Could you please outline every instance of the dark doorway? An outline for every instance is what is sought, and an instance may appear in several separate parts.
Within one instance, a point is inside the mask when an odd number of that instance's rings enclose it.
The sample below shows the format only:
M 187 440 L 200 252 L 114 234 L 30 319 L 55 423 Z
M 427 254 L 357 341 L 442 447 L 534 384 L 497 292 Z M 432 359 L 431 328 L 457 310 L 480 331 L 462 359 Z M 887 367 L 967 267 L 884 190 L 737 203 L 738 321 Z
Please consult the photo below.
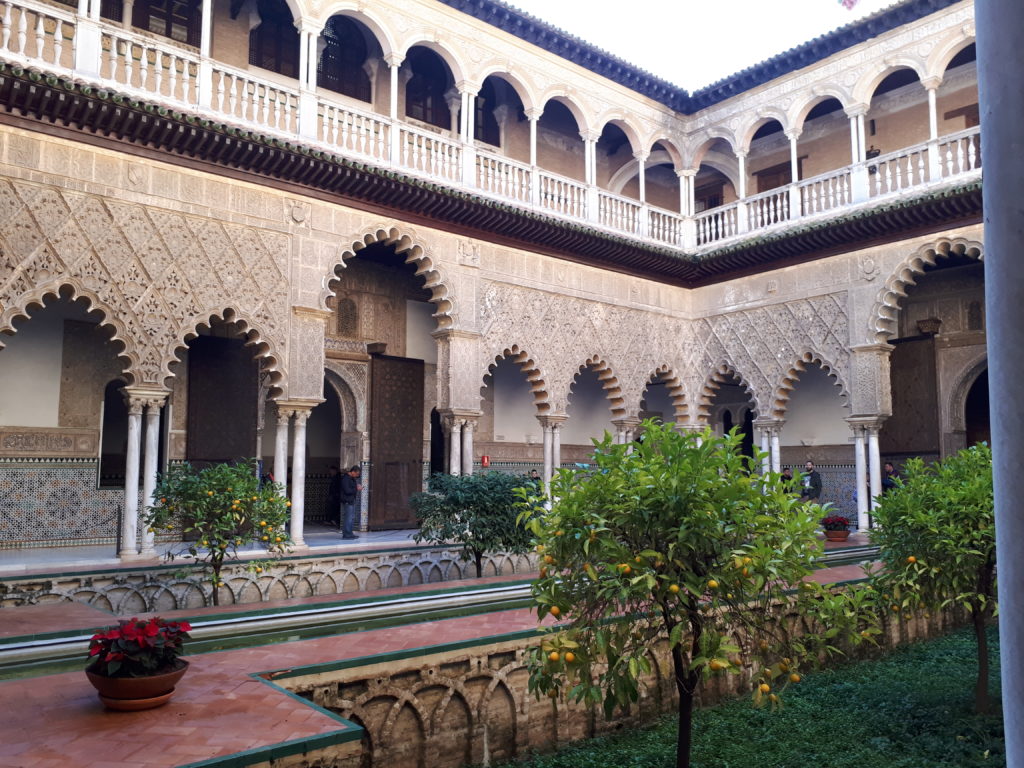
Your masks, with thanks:
M 965 409 L 966 443 L 968 447 L 983 442 L 991 445 L 988 374 L 987 369 L 979 375 L 971 387 L 966 398 Z
M 445 437 L 442 423 L 440 415 L 436 408 L 431 410 L 430 421 L 430 475 L 446 472 L 447 468 L 445 465 Z
M 423 360 L 375 355 L 371 359 L 371 417 L 370 421 L 371 461 L 369 524 L 371 530 L 416 527 L 416 518 L 409 504 L 410 495 L 422 491 L 424 394 L 424 365 Z
M 186 455 L 189 461 L 199 466 L 250 458 L 255 455 L 259 380 L 257 361 L 241 339 L 206 336 L 198 336 L 188 344 L 188 425 Z

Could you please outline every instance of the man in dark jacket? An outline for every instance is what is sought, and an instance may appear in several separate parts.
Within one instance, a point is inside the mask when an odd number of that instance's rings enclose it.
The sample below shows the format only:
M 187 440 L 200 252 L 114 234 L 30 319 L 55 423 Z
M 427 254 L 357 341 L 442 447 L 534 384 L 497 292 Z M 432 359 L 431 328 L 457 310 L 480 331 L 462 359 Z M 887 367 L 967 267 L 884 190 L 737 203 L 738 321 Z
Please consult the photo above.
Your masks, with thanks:
M 357 498 L 363 487 L 358 481 L 360 474 L 360 469 L 359 465 L 353 465 L 346 474 L 341 477 L 342 534 L 344 539 L 353 539 L 358 538 L 353 531 Z
M 820 497 L 822 489 L 822 483 L 820 475 L 816 470 L 813 462 L 808 460 L 805 465 L 805 471 L 802 476 L 802 487 L 801 500 L 805 501 L 816 502 Z

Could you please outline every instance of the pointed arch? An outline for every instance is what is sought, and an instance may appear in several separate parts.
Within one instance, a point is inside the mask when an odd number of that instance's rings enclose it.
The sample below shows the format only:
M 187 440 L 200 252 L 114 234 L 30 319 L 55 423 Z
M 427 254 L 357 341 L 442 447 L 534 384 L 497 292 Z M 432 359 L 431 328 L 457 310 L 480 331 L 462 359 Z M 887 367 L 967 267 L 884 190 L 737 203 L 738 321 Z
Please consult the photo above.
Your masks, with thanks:
M 487 368 L 485 376 L 491 374 L 502 360 L 506 359 L 515 364 L 526 377 L 530 387 L 534 405 L 539 414 L 547 413 L 551 408 L 548 385 L 536 362 L 529 356 L 527 352 L 517 345 L 513 344 L 494 356 Z
M 335 295 L 329 284 L 340 277 L 339 270 L 344 268 L 348 259 L 355 257 L 365 247 L 378 243 L 393 245 L 397 254 L 405 254 L 405 263 L 415 265 L 415 275 L 424 279 L 424 287 L 431 292 L 431 301 L 437 308 L 433 316 L 438 324 L 438 329 L 450 328 L 454 322 L 454 306 L 447 279 L 424 247 L 417 242 L 418 236 L 403 233 L 398 227 L 381 225 L 370 229 L 342 249 L 340 256 L 331 264 L 329 273 L 323 277 L 320 298 L 320 309 L 328 310 L 327 299 Z
M 986 349 L 982 349 L 963 365 L 950 390 L 949 400 L 945 407 L 947 408 L 947 423 L 954 432 L 962 432 L 966 430 L 965 409 L 968 395 L 975 382 L 989 367 L 988 353 Z
M 806 371 L 809 365 L 818 365 L 825 374 L 835 380 L 834 384 L 839 388 L 839 395 L 848 399 L 848 388 L 844 371 L 818 352 L 811 350 L 805 350 L 787 369 L 773 389 L 772 418 L 779 419 L 784 419 L 787 406 L 789 401 L 802 373 Z
M 695 404 L 696 415 L 701 423 L 708 425 L 712 402 L 720 386 L 729 378 L 735 378 L 743 388 L 749 399 L 754 405 L 754 411 L 759 415 L 763 413 L 762 405 L 753 387 L 747 378 L 740 373 L 730 361 L 723 359 L 714 366 L 710 374 L 705 378 Z
M 60 299 L 64 294 L 73 301 L 84 299 L 88 304 L 87 310 L 90 314 L 99 313 L 101 317 L 100 325 L 112 329 L 114 333 L 110 340 L 122 346 L 117 355 L 124 363 L 123 373 L 129 385 L 140 383 L 145 379 L 140 369 L 142 358 L 137 342 L 131 335 L 120 317 L 120 313 L 116 312 L 92 290 L 86 287 L 79 279 L 72 277 L 61 277 L 36 286 L 18 297 L 0 313 L 0 335 L 12 335 L 17 332 L 14 324 L 17 319 L 30 319 L 30 306 L 44 307 L 48 299 Z M 0 338 L 0 350 L 4 345 Z
M 895 334 L 900 310 L 899 301 L 906 296 L 907 288 L 915 284 L 918 276 L 924 274 L 926 267 L 935 265 L 937 260 L 947 255 L 958 255 L 983 260 L 983 244 L 977 241 L 961 238 L 943 238 L 932 244 L 924 245 L 899 264 L 880 290 L 870 314 L 869 338 L 876 342 L 884 343 Z
M 286 376 L 284 362 L 286 358 L 282 346 L 267 333 L 264 328 L 245 313 L 233 307 L 229 306 L 224 308 L 204 311 L 187 320 L 176 330 L 174 342 L 164 352 L 162 359 L 162 379 L 170 378 L 176 376 L 171 366 L 181 359 L 181 353 L 187 349 L 188 342 L 197 337 L 201 328 L 208 328 L 217 321 L 233 324 L 237 327 L 240 335 L 245 341 L 245 346 L 254 347 L 254 358 L 259 360 L 261 372 L 268 376 L 268 397 L 272 399 L 283 395 Z
M 346 377 L 344 372 L 330 365 L 331 361 L 327 360 L 325 368 L 325 378 L 338 396 L 342 406 L 342 432 L 366 431 L 366 407 L 365 398 L 356 398 L 354 386 Z

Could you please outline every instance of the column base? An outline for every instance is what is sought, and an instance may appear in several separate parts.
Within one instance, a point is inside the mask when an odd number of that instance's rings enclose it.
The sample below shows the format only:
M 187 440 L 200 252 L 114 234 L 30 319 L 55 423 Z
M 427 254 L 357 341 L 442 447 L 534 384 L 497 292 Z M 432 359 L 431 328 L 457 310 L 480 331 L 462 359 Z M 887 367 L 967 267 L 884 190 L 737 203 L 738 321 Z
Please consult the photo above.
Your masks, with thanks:
M 117 555 L 118 559 L 126 561 L 137 561 L 144 560 L 149 558 L 143 556 L 142 554 L 135 550 L 120 550 Z

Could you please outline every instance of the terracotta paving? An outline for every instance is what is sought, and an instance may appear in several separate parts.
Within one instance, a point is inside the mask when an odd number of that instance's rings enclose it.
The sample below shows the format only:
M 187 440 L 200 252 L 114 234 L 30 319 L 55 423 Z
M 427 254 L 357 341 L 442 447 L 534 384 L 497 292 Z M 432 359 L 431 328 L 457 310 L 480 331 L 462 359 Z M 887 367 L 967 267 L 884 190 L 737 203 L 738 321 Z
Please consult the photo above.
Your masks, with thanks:
M 257 647 L 216 652 L 189 657 L 191 668 L 169 705 L 146 712 L 124 713 L 106 711 L 81 671 L 0 682 L 0 766 L 7 768 L 169 768 L 287 742 L 304 743 L 313 738 L 345 733 L 346 724 L 253 677 L 253 673 L 370 656 L 534 629 L 537 624 L 534 612 L 524 609 L 482 614 Z M 69 630 L 109 623 L 108 614 L 77 603 L 0 610 L 0 636 L 28 635 L 41 631 Z M 347 599 L 415 593 L 453 587 L 448 583 L 348 594 Z M 864 574 L 859 565 L 820 570 L 813 578 L 822 582 L 859 578 Z M 262 608 L 344 601 L 334 595 L 260 604 Z M 197 618 L 205 614 L 255 609 L 254 604 L 175 612 Z M 506 576 L 483 580 L 483 584 L 514 581 Z

